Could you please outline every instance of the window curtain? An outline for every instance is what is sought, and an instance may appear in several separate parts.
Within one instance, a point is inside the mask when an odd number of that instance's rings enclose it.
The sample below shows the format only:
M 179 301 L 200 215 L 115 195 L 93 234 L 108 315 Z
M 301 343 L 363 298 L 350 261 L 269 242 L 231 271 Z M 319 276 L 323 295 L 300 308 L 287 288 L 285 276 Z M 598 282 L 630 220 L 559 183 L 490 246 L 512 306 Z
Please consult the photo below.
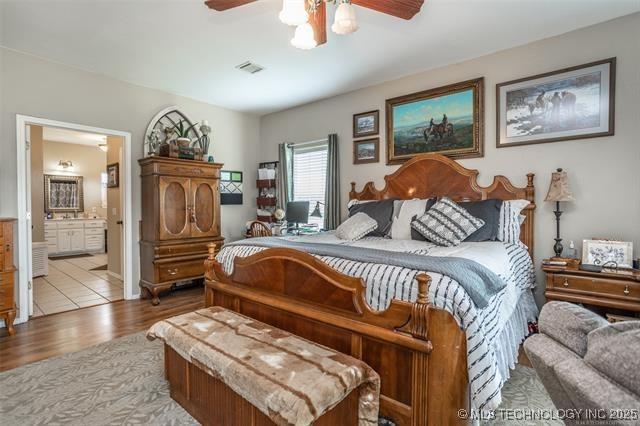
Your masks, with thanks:
M 337 134 L 330 134 L 328 137 L 327 162 L 327 173 L 325 197 L 325 211 L 324 228 L 328 230 L 334 230 L 340 225 L 340 186 L 339 165 L 338 142 Z
M 279 208 L 286 210 L 287 203 L 292 200 L 293 195 L 293 149 L 291 145 L 286 143 L 281 143 L 279 146 L 279 165 L 278 188 L 278 200 Z
M 76 208 L 78 205 L 78 197 L 77 184 L 70 182 L 51 182 L 50 187 L 50 208 Z

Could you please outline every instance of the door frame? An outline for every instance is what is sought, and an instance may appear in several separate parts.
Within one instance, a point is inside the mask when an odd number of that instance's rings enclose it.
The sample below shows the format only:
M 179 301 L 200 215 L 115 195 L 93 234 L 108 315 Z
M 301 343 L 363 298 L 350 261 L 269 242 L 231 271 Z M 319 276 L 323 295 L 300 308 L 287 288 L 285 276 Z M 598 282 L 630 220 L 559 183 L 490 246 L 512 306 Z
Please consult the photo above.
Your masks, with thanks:
M 139 295 L 133 295 L 133 257 L 131 251 L 133 246 L 132 187 L 131 136 L 130 132 L 108 129 L 23 115 L 16 114 L 17 172 L 18 208 L 18 232 L 16 240 L 18 244 L 19 282 L 18 290 L 19 300 L 19 315 L 14 322 L 21 323 L 29 320 L 29 291 L 28 284 L 31 277 L 32 264 L 31 214 L 28 210 L 30 203 L 30 176 L 26 176 L 31 166 L 27 162 L 26 150 L 27 126 L 34 125 L 103 134 L 122 137 L 124 142 L 122 152 L 122 166 L 119 171 L 123 177 L 121 181 L 121 195 L 124 206 L 123 213 L 123 236 L 122 243 L 124 294 L 124 299 L 137 299 Z

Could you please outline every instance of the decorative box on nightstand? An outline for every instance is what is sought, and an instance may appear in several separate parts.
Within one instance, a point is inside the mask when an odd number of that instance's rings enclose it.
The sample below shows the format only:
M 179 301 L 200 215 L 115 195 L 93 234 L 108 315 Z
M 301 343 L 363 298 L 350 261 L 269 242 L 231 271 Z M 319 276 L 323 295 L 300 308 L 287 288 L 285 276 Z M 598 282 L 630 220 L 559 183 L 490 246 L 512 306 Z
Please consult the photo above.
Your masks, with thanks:
M 545 297 L 549 300 L 559 300 L 633 312 L 640 313 L 640 270 L 627 270 L 621 269 L 617 270 L 605 269 L 601 272 L 589 272 L 580 270 L 577 266 L 559 266 L 543 265 L 542 269 L 546 275 L 546 284 Z

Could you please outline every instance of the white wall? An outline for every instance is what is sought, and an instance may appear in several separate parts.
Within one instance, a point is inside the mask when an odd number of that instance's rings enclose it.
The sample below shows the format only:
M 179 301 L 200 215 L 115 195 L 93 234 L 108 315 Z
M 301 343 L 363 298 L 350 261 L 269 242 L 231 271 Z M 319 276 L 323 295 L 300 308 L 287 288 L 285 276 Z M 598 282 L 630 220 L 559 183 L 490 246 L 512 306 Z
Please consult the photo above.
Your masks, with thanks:
M 565 213 L 562 218 L 562 235 L 567 243 L 574 239 L 580 249 L 582 239 L 595 236 L 618 238 L 635 242 L 637 258 L 640 249 L 640 14 L 635 14 L 573 32 L 453 65 L 432 70 L 262 117 L 261 122 L 262 160 L 277 159 L 277 143 L 316 140 L 334 132 L 339 135 L 343 211 L 348 197 L 349 182 L 356 181 L 358 189 L 372 179 L 382 188 L 383 176 L 394 171 L 398 166 L 385 166 L 384 112 L 386 99 L 481 76 L 485 76 L 485 158 L 460 161 L 464 166 L 480 170 L 480 184 L 489 185 L 494 175 L 505 174 L 516 185 L 525 186 L 527 172 L 535 173 L 537 211 L 535 238 L 535 263 L 551 255 L 555 228 L 552 204 L 543 202 L 553 169 L 561 166 L 568 171 L 576 201 L 564 207 Z M 495 148 L 495 84 L 502 82 L 607 58 L 617 56 L 616 105 L 615 136 L 499 149 Z M 353 166 L 352 161 L 352 114 L 377 109 L 381 111 L 381 163 Z M 539 271 L 537 299 L 542 302 L 543 280 Z
M 141 216 L 139 167 L 136 160 L 143 156 L 143 137 L 150 119 L 161 109 L 170 105 L 176 105 L 194 120 L 208 119 L 213 129 L 213 139 L 210 151 L 217 161 L 225 163 L 225 168 L 244 171 L 246 180 L 244 206 L 222 206 L 222 234 L 229 239 L 241 238 L 244 223 L 255 216 L 255 199 L 257 192 L 252 184 L 258 161 L 259 117 L 229 110 L 167 93 L 130 84 L 6 49 L 0 47 L 0 102 L 1 107 L 0 132 L 0 216 L 13 216 L 17 215 L 16 142 L 15 115 L 21 114 L 128 132 L 132 132 L 132 189 L 134 196 L 132 225 L 134 246 L 132 250 L 134 269 L 134 292 L 138 291 L 137 281 L 139 274 L 138 222 Z

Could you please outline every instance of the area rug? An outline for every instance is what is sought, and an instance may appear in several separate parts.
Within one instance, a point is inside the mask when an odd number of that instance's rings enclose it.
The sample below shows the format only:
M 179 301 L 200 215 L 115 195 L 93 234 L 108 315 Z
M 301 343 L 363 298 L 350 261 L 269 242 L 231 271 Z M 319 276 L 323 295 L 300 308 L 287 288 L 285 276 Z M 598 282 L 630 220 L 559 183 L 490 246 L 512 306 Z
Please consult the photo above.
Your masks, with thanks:
M 143 425 L 198 425 L 192 417 L 170 398 L 168 387 L 163 375 L 163 357 L 162 342 L 148 342 L 142 332 L 127 336 L 77 352 L 38 362 L 0 373 L 0 417 L 2 424 L 11 425 Z M 503 404 L 501 408 L 510 409 L 517 408 L 552 409 L 553 405 L 533 370 L 523 366 L 517 366 L 508 382 L 503 389 Z M 497 419 L 489 424 L 508 424 Z

